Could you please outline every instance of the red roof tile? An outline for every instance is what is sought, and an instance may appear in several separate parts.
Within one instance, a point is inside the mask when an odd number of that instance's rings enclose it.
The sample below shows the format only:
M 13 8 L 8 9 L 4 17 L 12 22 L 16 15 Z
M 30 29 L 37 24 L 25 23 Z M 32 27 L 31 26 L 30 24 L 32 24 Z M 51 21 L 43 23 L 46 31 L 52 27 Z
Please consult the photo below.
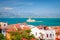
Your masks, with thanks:
M 13 26 L 16 26 L 16 28 L 20 28 L 20 24 L 16 24 Z

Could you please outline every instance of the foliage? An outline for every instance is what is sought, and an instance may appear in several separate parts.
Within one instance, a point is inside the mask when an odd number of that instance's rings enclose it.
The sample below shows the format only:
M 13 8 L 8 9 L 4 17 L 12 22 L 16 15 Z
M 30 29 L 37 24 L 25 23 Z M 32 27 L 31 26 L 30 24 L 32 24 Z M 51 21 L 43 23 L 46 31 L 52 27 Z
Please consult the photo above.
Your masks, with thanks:
M 35 38 L 33 34 L 31 36 L 30 34 L 31 30 L 19 30 L 21 31 L 11 32 L 10 31 L 11 39 L 12 40 L 21 40 L 22 38 L 26 38 L 28 40 L 32 40 L 30 39 Z
M 22 34 L 23 38 L 25 38 L 29 40 L 33 38 L 35 38 L 33 34 L 31 36 L 30 34 L 31 30 L 24 30 Z
M 33 34 L 28 37 L 30 38 L 35 38 Z
M 11 37 L 11 40 L 21 40 L 21 35 L 17 32 L 12 32 L 10 33 Z
M 32 31 L 30 30 L 26 30 L 27 33 L 30 33 Z
M 0 34 L 0 40 L 6 40 L 5 36 L 1 33 Z

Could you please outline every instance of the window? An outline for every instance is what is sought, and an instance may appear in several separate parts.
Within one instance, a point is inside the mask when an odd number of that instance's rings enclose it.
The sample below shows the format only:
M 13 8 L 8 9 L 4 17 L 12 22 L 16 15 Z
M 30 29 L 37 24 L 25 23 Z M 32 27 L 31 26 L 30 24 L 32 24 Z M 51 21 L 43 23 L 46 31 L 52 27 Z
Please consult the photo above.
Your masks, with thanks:
M 46 34 L 47 39 L 48 38 L 48 34 Z
M 0 34 L 2 31 L 2 29 L 0 29 Z
M 46 30 L 46 27 L 44 27 L 44 30 Z
M 52 37 L 52 34 L 50 34 L 50 37 Z
M 1 28 L 1 23 L 0 25 L 0 30 Z
M 1 28 L 1 23 L 0 26 Z
M 37 36 L 37 31 L 36 34 Z
M 3 25 L 6 26 L 6 24 Z

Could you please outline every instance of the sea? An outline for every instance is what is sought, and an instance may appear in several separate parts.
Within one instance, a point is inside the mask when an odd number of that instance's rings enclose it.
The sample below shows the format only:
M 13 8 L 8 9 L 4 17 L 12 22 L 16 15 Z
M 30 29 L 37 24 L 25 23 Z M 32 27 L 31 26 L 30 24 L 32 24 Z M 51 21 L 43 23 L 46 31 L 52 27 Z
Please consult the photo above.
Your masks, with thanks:
M 27 22 L 27 21 L 29 18 L 0 18 L 0 22 L 7 22 L 8 24 L 12 24 L 23 23 L 27 23 L 29 25 L 39 26 L 39 25 L 52 26 L 60 26 L 60 18 L 31 18 L 33 20 L 37 20 L 34 22 Z

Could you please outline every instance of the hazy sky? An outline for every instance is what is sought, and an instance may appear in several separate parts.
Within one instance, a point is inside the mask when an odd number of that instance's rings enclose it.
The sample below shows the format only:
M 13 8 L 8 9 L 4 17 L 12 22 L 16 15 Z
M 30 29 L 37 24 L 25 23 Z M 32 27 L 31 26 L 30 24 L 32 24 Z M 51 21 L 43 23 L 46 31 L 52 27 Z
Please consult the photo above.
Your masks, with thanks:
M 60 0 L 0 0 L 0 17 L 19 17 L 24 16 L 29 17 L 27 16 L 32 16 L 37 17 L 35 16 L 46 17 L 60 17 Z

